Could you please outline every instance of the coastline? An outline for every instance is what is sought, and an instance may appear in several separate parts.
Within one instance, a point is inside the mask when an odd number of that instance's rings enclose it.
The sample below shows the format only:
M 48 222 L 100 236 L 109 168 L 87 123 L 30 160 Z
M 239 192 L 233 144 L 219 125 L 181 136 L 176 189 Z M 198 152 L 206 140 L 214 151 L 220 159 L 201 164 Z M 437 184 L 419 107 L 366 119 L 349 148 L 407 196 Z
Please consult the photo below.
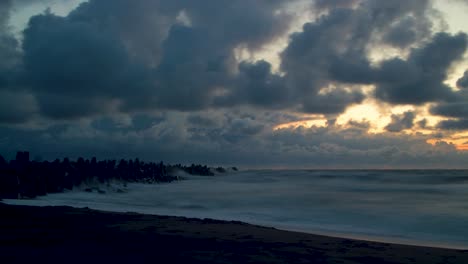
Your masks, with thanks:
M 462 250 L 384 243 L 281 230 L 234 221 L 227 221 L 167 216 L 149 215 L 133 213 L 118 213 L 68 207 L 43 207 L 8 205 L 0 202 L 0 210 L 2 214 L 0 221 L 0 253 L 10 263 L 22 263 L 40 260 L 56 263 L 63 262 L 65 257 L 68 262 L 77 263 L 88 260 L 120 263 L 139 262 L 146 263 L 160 260 L 168 262 L 183 261 L 187 263 L 344 263 L 468 263 L 468 250 Z
M 88 208 L 95 211 L 120 214 L 132 213 L 146 215 L 160 216 L 179 217 L 191 219 L 210 219 L 215 221 L 240 222 L 256 226 L 268 228 L 273 228 L 278 230 L 330 237 L 337 238 L 383 243 L 422 247 L 427 247 L 458 250 L 468 250 L 468 245 L 451 241 L 442 241 L 423 239 L 413 237 L 393 236 L 386 234 L 373 234 L 366 232 L 348 231 L 350 232 L 338 231 L 332 229 L 308 228 L 282 224 L 250 218 L 246 219 L 231 217 L 208 216 L 201 214 L 185 214 L 178 212 L 165 211 L 143 210 L 135 210 L 131 209 L 127 206 L 116 208 L 112 208 L 97 206 L 94 204 L 83 203 L 73 204 L 59 202 L 53 203 L 39 199 L 27 199 L 23 200 L 13 199 L 4 199 L 3 203 L 13 206 L 53 207 L 69 207 L 79 209 Z
M 356 240 L 372 242 L 379 243 L 384 243 L 408 246 L 425 247 L 445 249 L 453 250 L 457 250 L 468 251 L 468 247 L 463 245 L 440 243 L 430 241 L 405 238 L 397 237 L 373 235 L 352 233 L 336 232 L 332 231 L 312 230 L 305 230 L 305 229 L 285 227 L 281 226 L 282 227 L 274 227 L 280 230 L 317 235 L 330 237 Z M 267 225 L 260 225 L 263 226 L 269 226 Z

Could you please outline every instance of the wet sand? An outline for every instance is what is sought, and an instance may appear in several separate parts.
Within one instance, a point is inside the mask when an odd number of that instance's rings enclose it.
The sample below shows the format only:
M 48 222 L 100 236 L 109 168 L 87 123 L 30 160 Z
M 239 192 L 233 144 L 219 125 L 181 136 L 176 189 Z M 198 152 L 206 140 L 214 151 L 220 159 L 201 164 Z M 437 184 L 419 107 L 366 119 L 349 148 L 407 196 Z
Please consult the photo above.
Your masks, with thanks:
M 296 232 L 291 232 L 236 222 L 166 216 L 147 215 L 132 213 L 117 213 L 67 207 L 38 207 L 5 205 L 0 202 L 0 255 L 1 263 L 345 263 L 426 263 L 457 263 L 464 264 L 468 263 L 468 250 L 459 250 L 391 244 L 322 236 Z

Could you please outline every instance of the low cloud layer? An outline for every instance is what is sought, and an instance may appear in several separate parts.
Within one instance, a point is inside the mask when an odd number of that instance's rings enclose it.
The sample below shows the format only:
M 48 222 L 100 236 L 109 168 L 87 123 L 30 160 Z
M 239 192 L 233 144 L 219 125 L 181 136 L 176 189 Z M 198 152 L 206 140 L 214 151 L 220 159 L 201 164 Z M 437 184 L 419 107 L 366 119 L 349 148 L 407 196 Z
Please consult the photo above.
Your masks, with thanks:
M 153 118 L 142 116 L 128 120 L 117 117 L 99 119 L 91 123 L 77 123 L 57 125 L 43 130 L 27 131 L 4 127 L 0 131 L 1 136 L 0 147 L 7 152 L 28 147 L 32 153 L 32 157 L 39 156 L 43 159 L 50 159 L 59 156 L 77 157 L 86 154 L 103 158 L 139 158 L 145 160 L 163 160 L 167 162 L 198 162 L 213 165 L 230 165 L 255 168 L 427 168 L 462 167 L 468 156 L 468 153 L 458 153 L 453 145 L 441 143 L 435 146 L 428 145 L 426 141 L 429 137 L 423 135 L 410 137 L 389 133 L 369 135 L 365 133 L 369 128 L 367 123 L 352 122 L 345 126 L 320 127 L 272 130 L 270 120 L 278 117 L 280 113 L 274 115 L 270 112 L 258 113 L 255 118 L 243 111 L 236 114 L 227 114 L 222 111 L 193 113 L 167 113 L 157 118 Z

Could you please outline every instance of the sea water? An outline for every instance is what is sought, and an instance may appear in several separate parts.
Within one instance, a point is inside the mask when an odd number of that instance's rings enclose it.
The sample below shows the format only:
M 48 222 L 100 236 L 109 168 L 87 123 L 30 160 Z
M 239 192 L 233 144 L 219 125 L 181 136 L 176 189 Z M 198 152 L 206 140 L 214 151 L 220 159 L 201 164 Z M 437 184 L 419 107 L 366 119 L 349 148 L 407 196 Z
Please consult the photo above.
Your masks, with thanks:
M 117 193 L 108 188 L 105 194 L 80 190 L 57 194 L 51 194 L 32 200 L 6 200 L 11 204 L 34 205 L 65 205 L 111 211 L 169 215 L 227 220 L 236 220 L 288 230 L 388 242 L 468 249 L 468 171 L 458 170 L 378 170 L 364 171 L 270 170 L 258 170 L 221 174 L 212 177 L 196 176 L 186 176 L 186 180 L 164 184 L 129 184 Z

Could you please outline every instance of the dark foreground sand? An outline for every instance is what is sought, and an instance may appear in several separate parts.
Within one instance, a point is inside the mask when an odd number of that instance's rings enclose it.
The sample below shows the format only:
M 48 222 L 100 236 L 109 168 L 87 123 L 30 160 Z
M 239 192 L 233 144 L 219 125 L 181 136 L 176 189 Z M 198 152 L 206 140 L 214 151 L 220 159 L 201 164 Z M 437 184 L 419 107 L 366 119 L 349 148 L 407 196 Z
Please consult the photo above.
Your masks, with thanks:
M 13 206 L 0 203 L 0 263 L 180 263 L 377 263 L 453 263 L 468 264 L 468 251 L 397 245 L 327 237 L 301 233 L 283 231 L 236 222 L 230 222 L 137 214 L 129 213 L 124 214 L 66 207 L 41 207 Z

